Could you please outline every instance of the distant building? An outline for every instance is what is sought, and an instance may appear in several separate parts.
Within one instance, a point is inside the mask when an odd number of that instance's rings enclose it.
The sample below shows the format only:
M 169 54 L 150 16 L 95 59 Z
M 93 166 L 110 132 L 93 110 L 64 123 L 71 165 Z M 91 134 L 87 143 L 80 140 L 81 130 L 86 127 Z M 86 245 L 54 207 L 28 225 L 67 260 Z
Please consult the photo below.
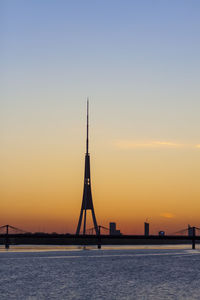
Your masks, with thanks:
M 149 236 L 149 223 L 145 222 L 144 225 L 144 234 L 145 236 Z
M 109 225 L 109 231 L 110 235 L 121 235 L 120 230 L 117 230 L 116 227 L 116 223 L 114 222 L 110 222 Z
M 165 231 L 159 231 L 158 235 L 159 233 L 159 236 L 164 236 L 165 235 Z

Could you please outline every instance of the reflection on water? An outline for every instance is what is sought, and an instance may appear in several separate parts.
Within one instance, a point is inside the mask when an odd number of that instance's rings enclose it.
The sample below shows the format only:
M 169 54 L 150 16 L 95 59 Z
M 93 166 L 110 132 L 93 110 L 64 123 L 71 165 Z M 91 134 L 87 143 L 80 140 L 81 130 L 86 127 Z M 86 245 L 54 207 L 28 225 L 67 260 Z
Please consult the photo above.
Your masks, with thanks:
M 72 251 L 93 250 L 97 250 L 99 251 L 96 246 L 86 246 L 78 245 L 80 246 L 73 245 L 69 246 L 69 245 L 65 246 L 61 245 L 10 245 L 10 249 L 5 249 L 5 245 L 0 245 L 0 252 L 36 252 L 57 251 Z M 101 249 L 102 250 L 137 250 L 141 249 L 142 250 L 147 249 L 151 250 L 156 249 L 183 249 L 188 250 L 186 249 L 191 249 L 191 245 L 189 244 L 176 245 L 172 244 L 174 245 L 103 245 Z M 196 244 L 196 249 L 200 249 L 200 244 Z
M 5 250 L 3 245 L 0 248 L 0 300 L 20 299 L 41 300 L 45 299 L 92 300 L 124 300 L 143 299 L 147 300 L 180 299 L 199 299 L 200 291 L 200 250 L 191 250 L 191 245 L 164 245 L 160 246 L 156 245 L 150 246 L 103 246 L 100 251 L 94 246 L 87 246 L 84 251 L 82 246 L 56 246 L 36 245 L 14 246 L 12 244 L 10 250 Z

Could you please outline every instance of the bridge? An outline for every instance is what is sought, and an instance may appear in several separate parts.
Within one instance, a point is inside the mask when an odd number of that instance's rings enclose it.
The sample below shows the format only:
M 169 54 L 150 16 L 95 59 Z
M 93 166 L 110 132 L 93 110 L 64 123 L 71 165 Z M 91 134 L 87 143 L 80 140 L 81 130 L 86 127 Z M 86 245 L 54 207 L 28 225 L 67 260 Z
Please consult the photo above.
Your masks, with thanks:
M 191 227 L 191 235 L 188 235 L 188 228 L 175 232 L 169 235 L 147 235 L 149 236 L 141 235 L 109 235 L 109 228 L 102 226 L 98 226 L 98 230 L 99 234 L 97 236 L 96 233 L 95 228 L 88 229 L 84 235 L 69 234 L 47 233 L 36 232 L 36 233 L 26 231 L 10 225 L 4 225 L 0 227 L 0 244 L 5 246 L 6 250 L 12 245 L 97 245 L 100 250 L 101 245 L 150 245 L 179 244 L 191 244 L 193 249 L 195 249 L 196 243 L 200 243 L 200 228 L 196 227 Z

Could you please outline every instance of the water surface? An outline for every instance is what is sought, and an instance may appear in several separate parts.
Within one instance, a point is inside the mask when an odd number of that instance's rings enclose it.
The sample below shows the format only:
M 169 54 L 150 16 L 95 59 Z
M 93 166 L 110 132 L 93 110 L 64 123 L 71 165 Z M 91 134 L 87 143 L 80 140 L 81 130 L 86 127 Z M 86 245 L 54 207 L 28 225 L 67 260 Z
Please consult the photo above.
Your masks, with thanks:
M 126 247 L 118 246 L 103 247 L 102 250 L 97 250 L 96 247 L 89 247 L 83 250 L 83 247 L 49 246 L 16 246 L 7 251 L 1 246 L 0 251 L 0 299 L 88 299 L 188 299 L 200 299 L 200 250 L 191 250 L 191 245 L 181 246 L 177 245 L 169 246 L 130 246 Z

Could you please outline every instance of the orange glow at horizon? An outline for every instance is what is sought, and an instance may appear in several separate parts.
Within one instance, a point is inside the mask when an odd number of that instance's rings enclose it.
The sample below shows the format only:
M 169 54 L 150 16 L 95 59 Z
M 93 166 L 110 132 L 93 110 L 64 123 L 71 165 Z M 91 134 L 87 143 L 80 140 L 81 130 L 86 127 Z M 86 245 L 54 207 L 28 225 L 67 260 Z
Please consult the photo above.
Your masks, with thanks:
M 108 147 L 106 156 L 104 151 L 100 146 L 91 156 L 91 181 L 94 206 L 98 224 L 108 227 L 110 222 L 115 222 L 123 234 L 142 234 L 146 218 L 150 223 L 150 233 L 155 234 L 160 230 L 164 230 L 169 234 L 182 228 L 186 228 L 188 224 L 199 226 L 199 217 L 198 210 L 200 209 L 199 198 L 200 193 L 198 179 L 200 174 L 199 151 L 178 149 L 167 149 L 133 150 L 123 151 Z M 83 187 L 84 156 L 76 151 L 68 159 L 65 152 L 55 153 L 55 148 L 53 153 L 36 155 L 29 159 L 27 155 L 18 153 L 9 160 L 4 166 L 4 171 L 1 180 L 1 224 L 10 224 L 29 231 L 64 232 L 75 233 L 81 206 Z M 88 216 L 88 228 L 91 228 L 90 212 Z
M 86 142 L 86 107 L 87 95 L 90 101 L 89 136 L 89 146 L 91 169 L 91 187 L 95 212 L 98 224 L 109 228 L 109 222 L 115 222 L 123 234 L 144 234 L 144 221 L 150 222 L 150 234 L 156 234 L 161 230 L 170 233 L 186 228 L 189 224 L 200 228 L 200 116 L 199 60 L 200 38 L 199 32 L 200 24 L 199 11 L 200 1 L 146 1 L 145 5 L 142 1 L 120 1 L 1 1 L 1 90 L 0 113 L 0 225 L 9 224 L 28 231 L 75 233 L 82 204 Z M 92 226 L 90 212 L 88 212 L 88 229 Z

